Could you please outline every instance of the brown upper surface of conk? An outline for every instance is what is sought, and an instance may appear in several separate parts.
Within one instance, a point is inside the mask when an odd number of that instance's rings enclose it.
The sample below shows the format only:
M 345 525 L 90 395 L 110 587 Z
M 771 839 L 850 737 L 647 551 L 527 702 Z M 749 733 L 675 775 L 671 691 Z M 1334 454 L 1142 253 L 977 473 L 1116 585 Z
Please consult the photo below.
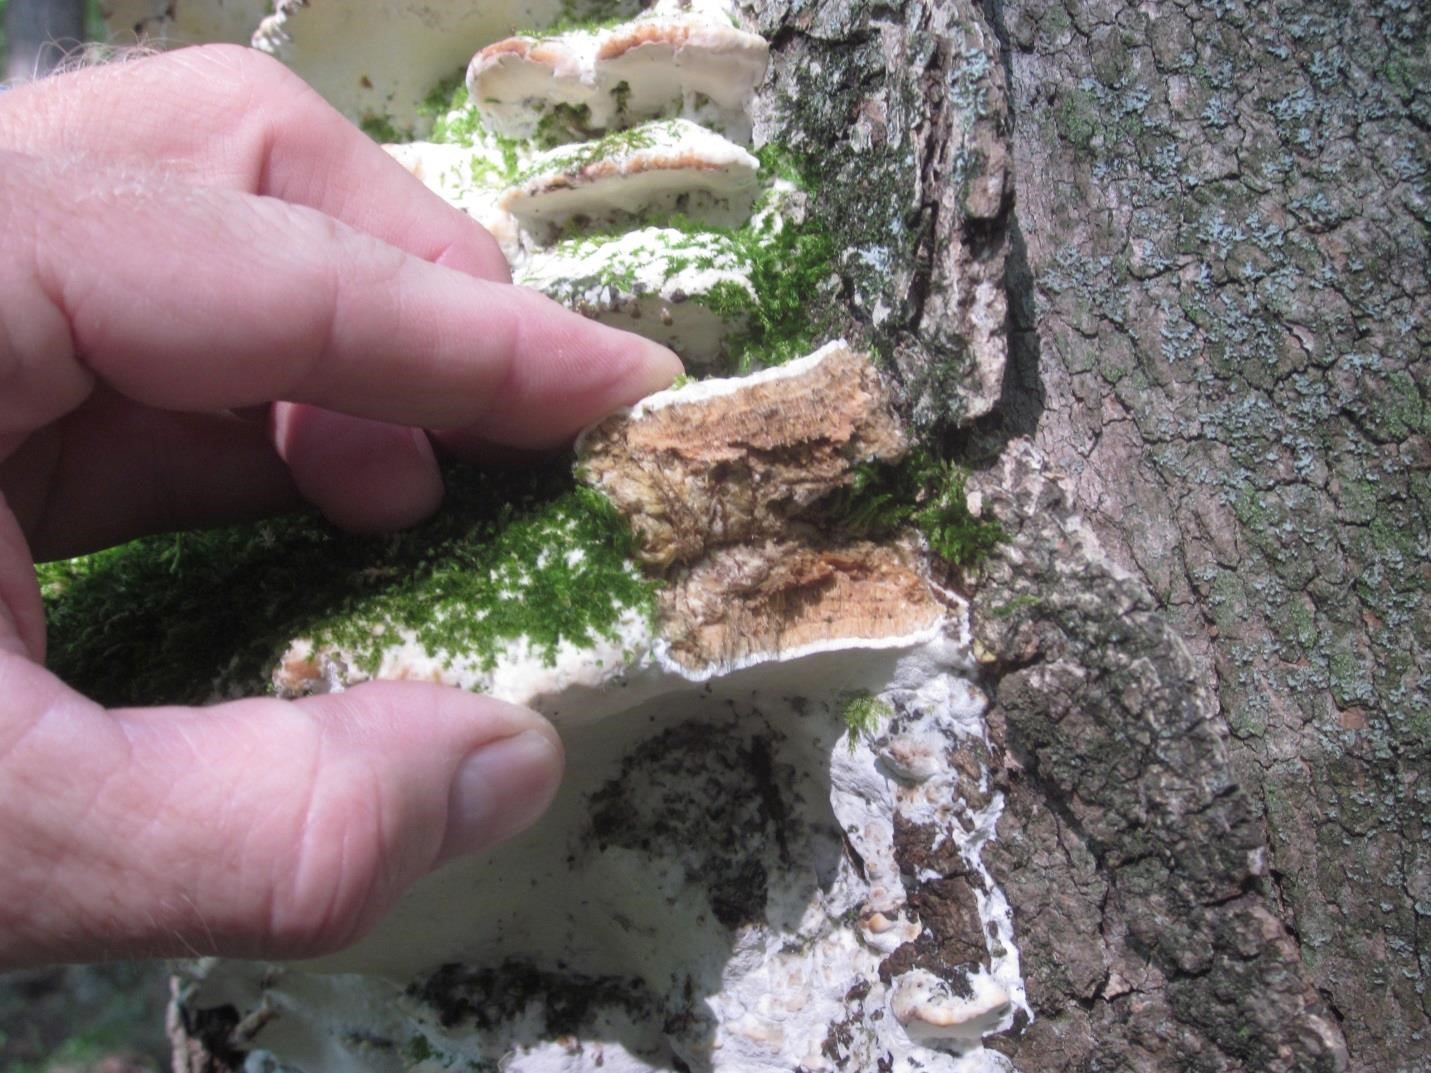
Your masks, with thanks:
M 910 636 L 939 623 L 944 609 L 923 577 L 921 552 L 913 538 L 883 543 L 832 540 L 823 527 L 801 521 L 806 510 L 852 480 L 859 463 L 898 460 L 907 446 L 883 383 L 868 358 L 835 343 L 816 360 L 798 363 L 774 374 L 726 384 L 676 401 L 609 418 L 584 435 L 578 450 L 586 479 L 601 488 L 629 519 L 639 540 L 638 556 L 649 567 L 673 574 L 659 599 L 661 626 L 672 658 L 693 670 L 842 640 Z
M 485 47 L 478 52 L 477 57 L 478 61 L 485 61 L 494 60 L 502 56 L 511 55 L 526 58 L 530 56 L 536 43 L 532 38 L 512 37 L 494 43 Z
M 732 27 L 725 27 L 705 21 L 686 20 L 671 22 L 637 22 L 617 29 L 604 39 L 598 52 L 598 60 L 614 59 L 644 45 L 665 45 L 677 50 L 686 47 L 693 37 L 697 38 L 703 48 L 711 53 L 747 51 L 764 55 L 767 45 L 763 38 Z
M 945 614 L 922 574 L 920 550 L 911 542 L 880 544 L 860 540 L 822 549 L 795 542 L 764 542 L 720 548 L 661 591 L 659 601 L 662 626 L 672 659 L 693 669 L 744 662 L 750 658 L 845 640 L 907 637 L 931 629 Z
M 855 467 L 864 462 L 897 460 L 906 450 L 905 440 L 880 377 L 867 358 L 839 345 L 829 348 L 822 359 L 773 376 L 756 377 L 729 390 L 613 416 L 586 433 L 578 448 L 586 479 L 606 493 L 631 521 L 639 542 L 638 558 L 656 568 L 697 561 L 710 549 L 724 545 L 790 537 L 800 531 L 799 516 L 813 504 L 851 481 Z

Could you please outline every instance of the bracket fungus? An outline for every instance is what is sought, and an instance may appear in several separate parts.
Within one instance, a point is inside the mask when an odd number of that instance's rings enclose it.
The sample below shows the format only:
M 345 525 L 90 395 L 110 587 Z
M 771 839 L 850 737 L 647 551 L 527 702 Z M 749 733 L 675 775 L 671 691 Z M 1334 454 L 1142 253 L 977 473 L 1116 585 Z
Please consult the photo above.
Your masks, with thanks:
M 648 15 L 619 25 L 549 36 L 523 36 L 496 42 L 478 52 L 468 69 L 467 86 L 489 127 L 505 137 L 533 137 L 544 119 L 561 109 L 579 112 L 591 131 L 619 129 L 647 119 L 674 114 L 689 117 L 726 132 L 736 141 L 748 138 L 750 125 L 745 103 L 765 73 L 769 53 L 764 38 L 722 21 L 688 13 Z
M 748 219 L 757 193 L 757 159 L 725 138 L 685 119 L 655 121 L 590 143 L 577 143 L 545 152 L 501 198 L 500 205 L 531 229 L 545 224 L 555 230 L 574 219 L 599 220 L 681 211 L 699 222 L 730 226 Z
M 872 356 L 840 340 L 816 348 L 805 305 L 834 274 L 799 181 L 752 150 L 752 99 L 768 66 L 767 46 L 722 3 L 661 3 L 621 24 L 544 34 L 564 13 L 556 2 L 478 5 L 281 0 L 254 40 L 295 67 L 355 121 L 381 117 L 384 133 L 427 133 L 388 150 L 433 189 L 486 224 L 501 241 L 516 278 L 586 313 L 672 344 L 705 379 L 660 393 L 586 431 L 577 443 L 578 486 L 509 512 L 439 548 L 462 563 L 448 571 L 425 552 L 396 563 L 394 545 L 357 570 L 333 618 L 296 614 L 263 683 L 222 667 L 216 693 L 268 687 L 282 695 L 336 691 L 371 677 L 437 680 L 532 705 L 554 719 L 568 744 L 569 776 L 549 815 L 516 840 L 425 879 L 373 934 L 342 955 L 295 967 L 212 961 L 189 968 L 179 1005 L 271 1011 L 249 1047 L 284 1072 L 498 1069 L 519 1073 L 880 1070 L 961 1073 L 1011 1068 L 982 1038 L 1028 1017 L 1011 912 L 981 856 L 1001 812 L 965 603 L 906 509 L 877 533 L 839 513 L 869 471 L 902 463 L 913 434 Z M 466 86 L 423 111 L 430 89 L 470 60 Z M 857 726 L 844 718 L 850 696 L 865 698 Z M 940 888 L 938 907 L 916 890 Z

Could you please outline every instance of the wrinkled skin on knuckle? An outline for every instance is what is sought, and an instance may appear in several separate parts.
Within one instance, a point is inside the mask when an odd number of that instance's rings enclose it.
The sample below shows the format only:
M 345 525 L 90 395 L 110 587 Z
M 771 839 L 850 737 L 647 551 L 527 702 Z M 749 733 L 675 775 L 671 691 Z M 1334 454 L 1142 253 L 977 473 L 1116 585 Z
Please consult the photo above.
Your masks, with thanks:
M 0 233 L 5 235 L 6 256 L 0 260 L 0 438 L 9 433 L 25 434 L 79 404 L 92 387 L 92 379 L 74 360 L 74 347 L 68 320 L 61 306 L 62 259 L 48 237 L 64 226 L 65 207 L 54 189 L 64 178 L 51 174 L 51 169 L 25 156 L 0 152 Z M 18 445 L 0 442 L 0 459 Z

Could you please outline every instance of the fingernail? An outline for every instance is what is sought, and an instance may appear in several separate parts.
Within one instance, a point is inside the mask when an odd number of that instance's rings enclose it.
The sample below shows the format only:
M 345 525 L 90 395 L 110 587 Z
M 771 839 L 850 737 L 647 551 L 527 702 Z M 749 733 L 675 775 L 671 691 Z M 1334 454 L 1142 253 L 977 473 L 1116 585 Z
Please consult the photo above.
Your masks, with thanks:
M 458 768 L 450 792 L 447 824 L 440 859 L 478 852 L 514 835 L 530 826 L 546 811 L 559 785 L 563 764 L 560 746 L 538 731 L 526 731 L 486 745 L 468 756 Z
M 644 388 L 643 396 L 666 388 L 680 375 L 684 372 L 684 365 L 674 352 L 663 346 L 648 340 L 643 340 L 641 381 Z

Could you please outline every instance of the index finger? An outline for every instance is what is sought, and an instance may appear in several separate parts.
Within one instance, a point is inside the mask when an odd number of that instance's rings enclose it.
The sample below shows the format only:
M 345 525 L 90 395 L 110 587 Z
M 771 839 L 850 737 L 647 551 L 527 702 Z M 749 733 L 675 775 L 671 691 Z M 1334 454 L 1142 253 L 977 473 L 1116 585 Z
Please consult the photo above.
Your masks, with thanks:
M 221 45 L 184 49 L 118 65 L 94 68 L 16 88 L 0 99 L 0 147 L 40 157 L 89 156 L 115 166 L 152 169 L 192 182 L 277 198 L 316 209 L 421 258 L 486 278 L 509 281 L 508 265 L 495 241 L 478 223 L 431 192 L 282 64 L 252 49 Z
M 439 428 L 483 422 L 497 439 L 527 446 L 561 442 L 585 424 L 670 382 L 681 368 L 675 356 L 659 345 L 579 317 L 533 291 L 468 275 L 424 261 L 312 210 L 273 200 L 156 179 L 90 170 L 0 152 L 0 233 L 7 236 L 0 272 L 0 434 L 29 432 L 63 415 L 87 397 L 96 376 L 130 399 L 161 409 L 209 412 L 285 398 L 397 424 Z

